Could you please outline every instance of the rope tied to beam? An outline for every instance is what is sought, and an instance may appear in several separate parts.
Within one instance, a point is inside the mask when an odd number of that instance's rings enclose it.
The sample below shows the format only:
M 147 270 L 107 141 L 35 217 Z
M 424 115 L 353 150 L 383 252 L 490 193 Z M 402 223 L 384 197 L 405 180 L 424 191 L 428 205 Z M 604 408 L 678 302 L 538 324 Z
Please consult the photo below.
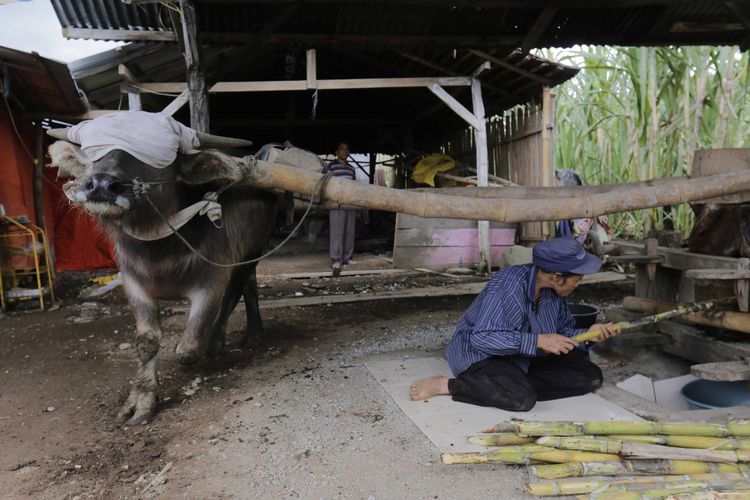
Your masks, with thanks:
M 312 191 L 307 208 L 300 220 L 286 238 L 270 251 L 256 258 L 244 261 L 233 263 L 218 263 L 208 258 L 202 254 L 183 236 L 178 231 L 179 228 L 174 228 L 170 221 L 156 206 L 147 194 L 143 195 L 152 208 L 177 238 L 195 255 L 204 262 L 219 268 L 231 268 L 254 264 L 278 251 L 281 248 L 293 237 L 294 237 L 306 219 L 315 203 L 316 192 L 321 203 L 324 199 L 324 193 L 332 174 L 326 172 L 318 181 Z M 217 200 L 219 194 L 235 183 L 236 181 L 224 186 L 215 193 L 206 193 L 216 195 Z M 252 156 L 253 163 L 250 168 L 249 162 L 245 164 L 249 167 L 248 173 L 252 173 L 252 170 L 257 167 L 257 160 Z M 218 209 L 221 210 L 220 204 Z

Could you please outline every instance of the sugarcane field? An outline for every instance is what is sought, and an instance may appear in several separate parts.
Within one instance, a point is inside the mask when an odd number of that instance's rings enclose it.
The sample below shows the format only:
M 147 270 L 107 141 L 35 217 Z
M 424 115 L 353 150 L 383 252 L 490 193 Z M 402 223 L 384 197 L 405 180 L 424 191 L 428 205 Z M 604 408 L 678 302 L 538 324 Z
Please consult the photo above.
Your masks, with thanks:
M 429 499 L 750 500 L 750 1 L 658 0 L 350 0 L 0 0 L 0 499 Z

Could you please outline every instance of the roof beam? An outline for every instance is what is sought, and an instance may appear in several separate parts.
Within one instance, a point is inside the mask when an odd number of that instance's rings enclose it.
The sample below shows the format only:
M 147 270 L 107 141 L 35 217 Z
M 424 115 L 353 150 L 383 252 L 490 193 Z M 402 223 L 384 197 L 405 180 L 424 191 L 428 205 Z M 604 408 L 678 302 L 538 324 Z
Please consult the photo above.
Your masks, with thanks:
M 479 130 L 481 126 L 479 119 L 451 95 L 440 86 L 436 84 L 432 84 L 427 88 L 432 92 L 452 110 L 465 121 L 476 130 Z
M 403 122 L 397 121 L 380 122 L 369 117 L 365 118 L 278 118 L 248 117 L 228 117 L 226 118 L 218 118 L 212 121 L 219 127 L 229 127 L 250 126 L 262 129 L 291 127 L 300 128 L 326 128 L 332 130 L 341 129 L 352 127 L 371 129 L 376 129 L 381 126 L 391 127 L 400 125 Z
M 411 78 L 380 78 L 358 79 L 335 79 L 317 80 L 317 88 L 321 90 L 342 90 L 388 88 L 404 88 L 427 87 L 433 84 L 444 86 L 471 86 L 471 77 L 413 77 Z M 209 93 L 244 92 L 297 91 L 308 90 L 307 80 L 283 80 L 276 81 L 218 82 L 209 89 Z M 186 82 L 163 82 L 161 83 L 145 83 L 139 84 L 139 89 L 145 92 L 174 93 L 181 92 L 187 88 Z
M 189 101 L 189 97 L 190 95 L 189 91 L 186 89 L 181 93 L 160 112 L 169 116 L 172 116 Z
M 201 40 L 242 42 L 257 38 L 264 44 L 299 44 L 310 47 L 333 46 L 351 47 L 352 45 L 375 46 L 407 46 L 428 45 L 434 47 L 460 48 L 465 47 L 517 47 L 524 39 L 520 36 L 515 35 L 505 36 L 487 36 L 467 35 L 463 36 L 381 35 L 316 34 L 300 33 L 273 33 L 260 37 L 256 33 L 236 32 L 202 32 Z
M 575 8 L 598 6 L 605 7 L 628 7 L 677 4 L 687 4 L 695 0 L 612 0 L 593 2 L 589 0 L 453 0 L 447 5 L 460 8 L 542 8 L 551 6 Z M 314 4 L 341 3 L 341 0 L 196 0 L 200 3 L 212 4 L 225 3 L 260 4 L 280 4 L 299 3 Z M 379 3 L 423 7 L 446 7 L 446 2 L 442 0 L 380 0 Z M 351 4 L 371 4 L 373 0 L 346 0 Z
M 724 4 L 727 9 L 750 31 L 750 14 L 747 9 L 746 5 L 741 5 L 737 2 L 733 1 L 725 1 Z M 750 35 L 747 35 L 739 44 L 740 50 L 744 52 L 750 48 Z
M 479 57 L 489 61 L 509 70 L 538 81 L 546 85 L 550 85 L 551 83 L 549 79 L 515 65 L 485 52 L 477 50 L 471 50 L 471 52 Z
M 556 17 L 560 9 L 556 7 L 547 7 L 542 10 L 535 20 L 529 31 L 521 44 L 521 52 L 525 54 L 529 52 L 530 49 L 535 48 L 550 26 Z
M 62 33 L 65 38 L 74 39 L 108 40 L 113 41 L 163 41 L 172 42 L 176 41 L 175 33 L 171 31 L 130 30 L 108 29 L 89 29 L 81 28 L 63 27 Z
M 399 52 L 399 55 L 413 61 L 421 64 L 437 71 L 443 72 L 452 76 L 458 76 L 459 74 L 453 70 L 450 69 L 414 54 L 406 52 Z M 494 84 L 482 81 L 481 83 L 484 87 L 507 97 L 518 99 L 518 96 L 511 92 Z M 489 67 L 484 67 L 484 69 L 489 69 Z
M 136 78 L 133 74 L 125 64 L 118 64 L 118 74 L 123 77 L 124 80 L 131 84 L 135 84 L 138 83 Z

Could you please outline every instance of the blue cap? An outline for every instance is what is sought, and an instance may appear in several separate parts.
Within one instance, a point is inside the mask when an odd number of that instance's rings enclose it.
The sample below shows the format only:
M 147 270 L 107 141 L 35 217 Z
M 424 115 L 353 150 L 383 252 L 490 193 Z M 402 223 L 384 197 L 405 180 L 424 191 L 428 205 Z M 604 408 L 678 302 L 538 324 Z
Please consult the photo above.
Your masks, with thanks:
M 597 272 L 601 266 L 601 260 L 595 256 L 585 251 L 583 246 L 578 240 L 569 238 L 554 238 L 538 244 L 533 248 L 533 264 L 546 271 L 553 272 L 566 272 L 584 275 Z

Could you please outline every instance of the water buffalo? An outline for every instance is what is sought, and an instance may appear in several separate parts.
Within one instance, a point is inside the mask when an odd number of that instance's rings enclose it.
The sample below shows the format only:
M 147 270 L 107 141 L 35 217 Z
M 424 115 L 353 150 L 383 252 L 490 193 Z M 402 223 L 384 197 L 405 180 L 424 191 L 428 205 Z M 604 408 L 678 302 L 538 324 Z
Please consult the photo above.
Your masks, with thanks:
M 277 200 L 272 194 L 236 184 L 220 193 L 217 205 L 202 202 L 207 192 L 216 192 L 230 183 L 242 180 L 246 174 L 244 162 L 207 147 L 240 145 L 230 140 L 197 133 L 164 115 L 139 112 L 128 112 L 99 118 L 70 129 L 59 129 L 49 134 L 70 141 L 58 141 L 48 148 L 53 165 L 59 166 L 61 175 L 75 178 L 63 188 L 70 200 L 95 216 L 114 244 L 125 290 L 136 321 L 135 345 L 139 362 L 136 376 L 127 400 L 117 416 L 130 425 L 146 422 L 155 412 L 158 396 L 156 360 L 161 338 L 158 301 L 162 299 L 189 299 L 190 309 L 187 324 L 176 350 L 182 362 L 193 362 L 204 353 L 210 356 L 222 351 L 228 317 L 242 295 L 245 299 L 247 318 L 246 335 L 261 333 L 262 324 L 258 306 L 255 265 L 221 267 L 208 263 L 204 259 L 226 264 L 254 259 L 261 255 L 275 221 Z M 181 226 L 179 232 L 196 251 L 191 250 L 173 234 L 169 226 L 185 222 L 174 214 L 197 203 L 206 207 Z M 210 220 L 203 212 L 219 211 L 223 214 L 219 220 Z

